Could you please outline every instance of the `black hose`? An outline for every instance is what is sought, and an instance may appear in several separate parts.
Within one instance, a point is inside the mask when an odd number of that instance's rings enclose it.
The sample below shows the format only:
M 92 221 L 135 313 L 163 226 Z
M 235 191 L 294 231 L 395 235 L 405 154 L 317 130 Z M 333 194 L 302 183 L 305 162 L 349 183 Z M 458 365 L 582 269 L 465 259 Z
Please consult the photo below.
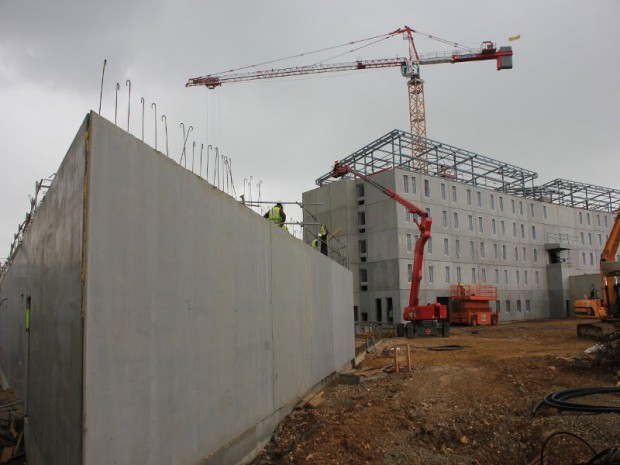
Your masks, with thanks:
M 461 350 L 465 348 L 469 348 L 471 346 L 457 345 L 444 345 L 442 346 L 438 346 L 428 347 L 427 350 L 432 351 L 446 351 L 457 350 Z
M 544 405 L 564 410 L 595 413 L 620 413 L 620 407 L 582 404 L 566 401 L 572 398 L 598 394 L 609 394 L 620 393 L 620 388 L 614 387 L 600 387 L 596 388 L 581 388 L 558 391 L 545 395 L 543 400 L 536 404 L 532 412 L 534 416 L 538 408 Z

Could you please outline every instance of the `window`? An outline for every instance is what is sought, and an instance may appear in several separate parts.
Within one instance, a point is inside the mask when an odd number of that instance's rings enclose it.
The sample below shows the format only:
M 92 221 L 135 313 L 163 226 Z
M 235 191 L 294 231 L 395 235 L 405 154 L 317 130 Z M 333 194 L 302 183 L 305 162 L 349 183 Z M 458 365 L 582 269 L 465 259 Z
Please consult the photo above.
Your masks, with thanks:
M 581 242 L 582 245 L 586 245 L 585 244 L 584 232 L 580 232 L 580 236 Z
M 409 284 L 412 280 L 413 268 L 413 263 L 412 265 L 411 263 L 407 265 L 408 280 Z
M 461 267 L 457 267 L 456 270 L 456 275 L 457 282 L 462 282 L 462 280 Z
M 356 184 L 356 190 L 358 199 L 359 198 L 363 198 L 364 196 L 364 184 Z
M 485 249 L 484 242 L 481 242 L 480 245 L 480 258 L 483 259 L 485 258 Z
M 504 211 L 503 202 L 503 196 L 502 198 L 500 195 L 499 200 L 500 211 Z
M 599 244 L 601 247 L 603 244 L 602 239 L 602 235 L 600 234 L 598 234 Z
M 517 237 L 517 226 L 515 222 L 512 223 L 513 235 L 515 237 Z
M 528 271 L 526 270 L 524 270 L 523 274 L 524 280 L 524 284 L 526 285 L 530 284 L 528 282 Z
M 591 213 L 586 213 L 586 215 L 587 225 L 589 226 L 591 225 L 590 214 Z
M 586 256 L 585 252 L 582 252 L 582 264 L 585 265 L 586 263 Z
M 376 311 L 376 321 L 381 322 L 383 319 L 383 314 L 382 310 L 381 299 L 375 299 Z
M 474 242 L 472 241 L 469 242 L 470 257 L 473 258 L 475 257 L 475 249 Z
M 460 241 L 461 240 L 457 239 L 455 241 L 455 253 L 457 258 L 460 258 Z
M 606 216 L 604 216 L 604 221 L 606 229 L 608 226 L 608 217 Z
M 496 308 L 498 313 L 502 312 L 501 311 L 501 303 L 498 299 L 496 302 Z
M 469 189 L 467 189 L 467 204 L 470 205 L 472 204 L 471 194 L 471 190 Z
M 495 208 L 495 202 L 493 194 L 491 194 L 490 197 L 490 206 L 493 211 Z
M 588 233 L 588 237 L 589 245 L 593 245 L 592 236 L 592 234 L 590 233 Z
M 365 227 L 364 229 L 365 223 L 365 212 L 363 211 L 361 211 L 357 213 L 358 217 L 358 226 L 359 232 L 365 232 Z
M 431 213 L 431 209 L 427 207 L 426 209 L 425 207 L 425 210 L 426 212 L 429 217 L 432 217 Z
M 482 283 L 486 283 L 486 268 L 482 268 L 481 271 L 481 281 Z
M 482 217 L 478 217 L 478 219 L 479 233 L 483 233 L 483 219 Z
M 497 234 L 496 225 L 496 221 L 494 218 L 491 220 L 492 226 L 492 231 L 493 235 L 495 235 Z
M 519 212 L 522 217 L 524 214 L 523 202 L 521 201 L 519 201 Z
M 412 218 L 409 209 L 406 207 L 402 207 L 404 208 L 405 218 L 405 222 L 412 222 Z
M 447 212 L 448 211 L 444 210 L 442 212 L 442 224 L 443 228 L 447 228 L 448 227 Z
M 360 269 L 359 272 L 359 278 L 360 290 L 362 291 L 366 291 L 367 289 L 367 270 L 365 269 Z
M 531 227 L 532 239 L 535 240 L 536 240 L 536 229 L 535 225 L 532 225 Z
M 404 175 L 403 178 L 403 187 L 404 193 L 409 193 L 409 177 L 408 175 Z
M 511 310 L 510 305 L 510 301 L 508 300 L 506 300 L 506 311 L 508 314 Z
M 406 236 L 406 247 L 407 253 L 412 253 L 413 246 L 412 235 L 413 234 L 407 233 Z
M 583 217 L 582 212 L 580 212 L 578 213 L 579 217 L 579 224 L 583 224 Z
M 535 217 L 535 208 L 534 204 L 530 204 L 530 215 L 531 217 Z
M 493 244 L 494 255 L 494 259 L 497 260 L 498 258 L 498 246 L 497 244 Z
M 521 234 L 521 236 L 524 240 L 525 236 L 525 226 L 526 225 L 522 224 L 520 226 Z
M 445 256 L 449 256 L 449 240 L 448 238 L 444 238 L 444 254 Z
M 442 182 L 440 186 L 441 190 L 441 196 L 442 200 L 446 200 L 446 185 L 443 183 Z
M 522 312 L 521 304 L 521 300 L 517 300 L 517 312 Z
M 431 236 L 427 241 L 426 244 L 426 250 L 428 254 L 432 254 L 432 246 L 433 240 Z
M 477 281 L 476 276 L 476 268 L 471 268 L 471 281 L 474 285 Z
M 515 200 L 513 199 L 511 199 L 511 209 L 513 214 L 516 213 L 515 204 Z
M 434 282 L 434 269 L 433 265 L 429 265 L 428 268 L 428 282 L 430 283 Z
M 474 231 L 473 215 L 468 215 L 469 232 L 470 231 Z
M 507 256 L 506 245 L 502 245 L 502 257 L 505 261 L 507 258 Z
M 362 255 L 366 255 L 367 251 L 366 242 L 366 240 L 360 240 L 358 241 L 359 249 L 359 254 Z
M 453 202 L 457 202 L 457 193 L 456 186 L 452 186 L 452 198 Z
M 525 305 L 526 311 L 528 314 L 531 310 L 530 300 L 525 300 Z
M 386 298 L 386 306 L 387 316 L 388 322 L 392 322 L 394 321 L 393 310 L 393 301 L 391 297 L 387 297 L 389 298 Z
M 430 197 L 430 185 L 429 180 L 424 180 L 424 193 L 425 197 Z
M 506 285 L 510 284 L 509 283 L 508 269 L 507 271 L 505 268 L 504 273 L 504 280 Z
M 537 249 L 533 249 L 533 254 L 534 262 L 537 263 L 538 261 L 538 256 Z
M 499 269 L 495 268 L 497 269 L 494 269 L 494 282 L 495 284 L 499 284 Z
M 514 247 L 514 257 L 515 261 L 518 261 L 519 259 L 518 247 Z
M 451 267 L 447 266 L 445 268 L 445 281 L 446 283 L 450 283 L 450 268 Z
M 591 253 L 589 254 L 590 260 L 590 265 L 593 266 L 594 264 L 594 258 L 593 253 Z
M 520 274 L 519 270 L 517 270 L 515 271 L 516 279 L 516 283 L 517 285 L 520 284 Z
M 544 219 L 547 219 L 547 207 L 545 206 L 543 206 L 543 215 Z
M 502 236 L 504 236 L 506 235 L 505 228 L 505 223 L 502 219 L 500 222 Z
M 411 177 L 411 192 L 412 194 L 416 194 L 417 192 L 417 182 L 415 177 Z
M 597 214 L 597 226 L 601 227 L 599 226 L 601 226 L 600 216 L 601 215 Z
M 525 263 L 527 260 L 527 251 L 526 247 L 522 247 L 522 259 Z
M 459 229 L 458 214 L 457 212 L 454 212 L 453 217 L 453 223 L 454 229 Z
M 477 191 L 479 192 L 476 192 L 477 204 L 478 207 L 482 207 L 481 196 L 481 192 Z
M 535 271 L 535 283 L 537 287 L 539 284 L 539 271 Z

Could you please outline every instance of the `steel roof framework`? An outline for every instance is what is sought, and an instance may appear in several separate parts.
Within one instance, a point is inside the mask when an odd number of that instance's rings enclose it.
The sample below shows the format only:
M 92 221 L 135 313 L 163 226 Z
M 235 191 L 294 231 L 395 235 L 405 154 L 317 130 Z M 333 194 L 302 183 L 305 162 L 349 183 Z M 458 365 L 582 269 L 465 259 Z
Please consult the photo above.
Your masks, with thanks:
M 620 190 L 613 189 L 560 179 L 538 186 L 533 185 L 538 173 L 433 140 L 420 138 L 400 130 L 393 130 L 339 161 L 368 176 L 389 169 L 399 168 L 445 178 L 465 184 L 481 187 L 509 194 L 576 208 L 612 212 L 620 209 Z M 321 186 L 335 181 L 329 172 L 318 178 L 316 184 Z M 344 177 L 352 179 L 351 174 Z M 420 153 L 421 146 L 425 149 Z

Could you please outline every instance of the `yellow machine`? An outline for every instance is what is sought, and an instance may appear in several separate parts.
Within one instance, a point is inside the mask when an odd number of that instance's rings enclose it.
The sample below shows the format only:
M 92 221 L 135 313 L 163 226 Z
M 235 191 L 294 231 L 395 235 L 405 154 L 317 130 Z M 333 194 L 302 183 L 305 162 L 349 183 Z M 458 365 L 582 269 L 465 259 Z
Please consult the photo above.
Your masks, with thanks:
M 620 211 L 619 211 L 601 255 L 600 267 L 601 281 L 601 297 L 575 301 L 575 316 L 580 319 L 600 320 L 595 323 L 580 323 L 577 327 L 577 336 L 597 340 L 602 340 L 609 334 L 620 328 L 620 286 L 619 282 L 620 272 L 620 262 L 615 260 L 620 242 Z

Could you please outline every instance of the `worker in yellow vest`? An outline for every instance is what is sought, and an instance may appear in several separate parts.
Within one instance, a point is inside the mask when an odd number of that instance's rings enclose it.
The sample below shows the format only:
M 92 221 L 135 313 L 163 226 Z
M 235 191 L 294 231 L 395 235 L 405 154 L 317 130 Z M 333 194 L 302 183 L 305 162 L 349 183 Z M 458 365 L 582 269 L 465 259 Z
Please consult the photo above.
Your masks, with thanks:
M 283 209 L 282 203 L 278 202 L 275 206 L 270 209 L 266 214 L 265 212 L 264 218 L 268 219 L 271 222 L 279 226 L 279 227 L 283 227 L 286 220 L 286 215 Z
M 320 229 L 319 237 L 320 239 L 320 247 L 321 253 L 327 256 L 328 255 L 328 251 L 327 242 L 329 232 L 324 224 L 323 224 Z
M 318 237 L 317 239 L 316 237 L 311 243 L 312 248 L 316 250 L 319 250 L 320 246 Z

